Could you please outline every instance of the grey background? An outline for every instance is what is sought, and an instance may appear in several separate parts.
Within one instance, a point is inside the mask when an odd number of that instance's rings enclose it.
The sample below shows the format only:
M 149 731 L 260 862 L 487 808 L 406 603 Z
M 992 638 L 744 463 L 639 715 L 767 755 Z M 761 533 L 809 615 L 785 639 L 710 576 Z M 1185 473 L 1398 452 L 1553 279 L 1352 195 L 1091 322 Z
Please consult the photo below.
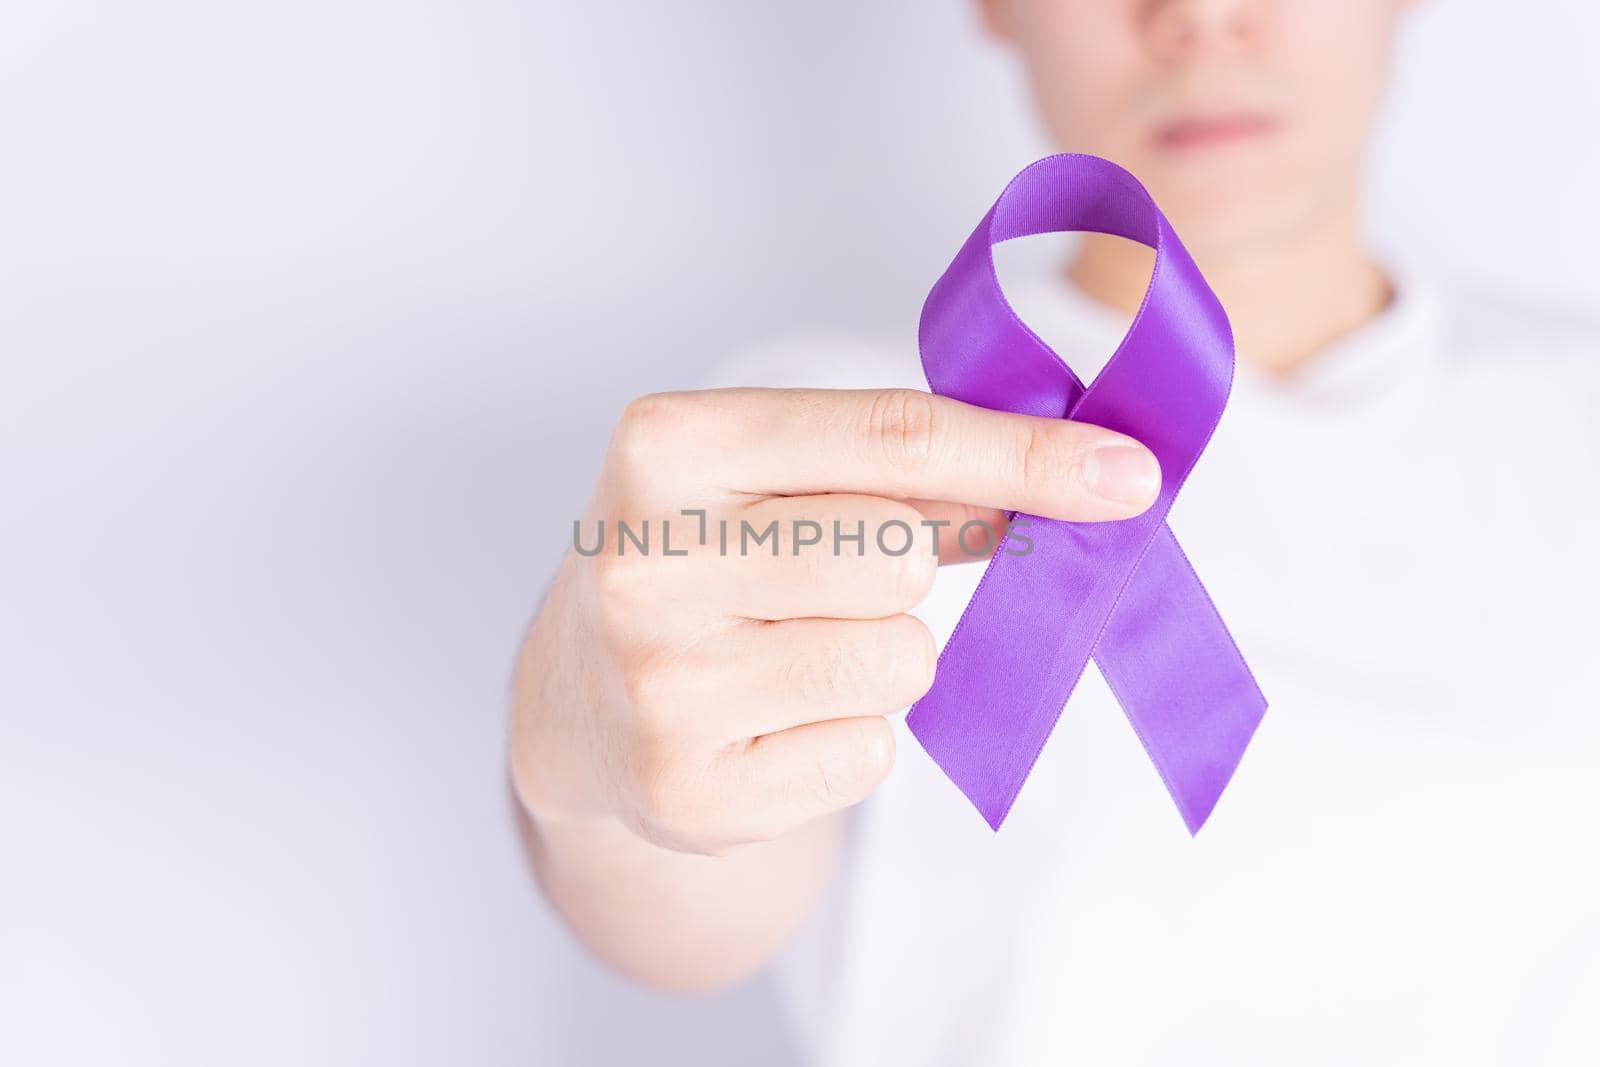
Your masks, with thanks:
M 870 330 L 911 339 L 921 296 L 1006 176 L 1040 153 L 1008 59 L 979 40 L 964 0 L 560 4 L 471 0 L 82 3 L 11 0 L 0 14 L 0 1063 L 781 1063 L 785 1044 L 765 985 L 685 1004 L 628 987 L 589 962 L 547 915 L 521 864 L 501 771 L 506 668 L 622 403 L 637 392 L 696 383 L 712 363 L 761 339 L 797 330 Z M 1600 26 L 1592 4 L 1439 0 L 1416 16 L 1374 166 L 1374 212 L 1386 244 L 1492 285 L 1600 307 L 1600 277 L 1586 258 L 1597 234 L 1600 161 L 1589 126 L 1600 83 L 1589 50 Z

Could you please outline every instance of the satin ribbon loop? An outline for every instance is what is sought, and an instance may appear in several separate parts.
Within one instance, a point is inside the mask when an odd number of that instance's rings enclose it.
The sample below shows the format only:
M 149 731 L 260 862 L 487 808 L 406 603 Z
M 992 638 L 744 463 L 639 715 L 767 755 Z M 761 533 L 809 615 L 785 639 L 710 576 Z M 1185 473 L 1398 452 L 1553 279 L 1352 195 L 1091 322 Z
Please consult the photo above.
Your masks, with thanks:
M 1206 821 L 1265 711 L 1266 701 L 1166 521 L 1172 503 L 1217 426 L 1231 386 L 1235 351 L 1223 308 L 1148 193 L 1128 171 L 1095 156 L 1068 154 L 1041 159 L 1013 178 L 933 288 L 924 306 L 918 335 L 924 370 L 932 391 L 989 408 L 1045 417 L 1066 417 L 1111 428 L 1142 441 L 1159 460 L 1164 481 L 1156 503 L 1139 517 L 1108 523 L 1071 523 L 1027 515 L 1031 552 L 1015 555 L 1004 538 L 940 658 L 936 683 L 907 716 L 911 732 L 996 830 L 1002 823 L 1092 655 L 1160 774 L 1192 834 Z M 1020 236 L 1063 231 L 1103 232 L 1141 242 L 1156 251 L 1150 284 L 1123 342 L 1088 388 L 1018 317 L 999 289 L 992 246 Z

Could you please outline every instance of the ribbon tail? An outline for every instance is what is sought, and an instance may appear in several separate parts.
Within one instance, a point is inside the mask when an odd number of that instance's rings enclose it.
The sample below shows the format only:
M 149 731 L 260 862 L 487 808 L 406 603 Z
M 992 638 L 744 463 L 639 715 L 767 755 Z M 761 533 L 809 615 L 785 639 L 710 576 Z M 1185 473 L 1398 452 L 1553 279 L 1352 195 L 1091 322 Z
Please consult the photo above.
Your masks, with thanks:
M 1095 661 L 1162 778 L 1192 836 L 1201 829 L 1230 780 L 1268 706 L 1221 617 L 1169 527 L 1161 527 L 1112 612 L 1094 652 Z
M 959 623 L 940 654 L 936 684 L 912 708 L 906 723 L 932 758 L 971 801 L 991 827 L 999 829 L 1090 658 L 1106 620 L 1139 556 L 1126 547 L 1129 529 L 1028 517 L 1028 535 L 1035 545 L 1030 555 L 1012 555 L 1010 535 L 1003 541 Z

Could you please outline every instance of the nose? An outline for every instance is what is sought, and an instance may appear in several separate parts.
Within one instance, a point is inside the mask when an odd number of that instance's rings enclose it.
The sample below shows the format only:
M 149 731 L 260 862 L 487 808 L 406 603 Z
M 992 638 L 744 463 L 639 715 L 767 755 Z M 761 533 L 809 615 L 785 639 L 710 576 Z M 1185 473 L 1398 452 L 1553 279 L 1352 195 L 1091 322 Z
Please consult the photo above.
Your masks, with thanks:
M 1261 0 L 1154 0 L 1147 8 L 1144 30 L 1149 45 L 1159 58 L 1176 59 L 1213 49 L 1225 49 L 1247 44 L 1258 34 L 1262 20 Z

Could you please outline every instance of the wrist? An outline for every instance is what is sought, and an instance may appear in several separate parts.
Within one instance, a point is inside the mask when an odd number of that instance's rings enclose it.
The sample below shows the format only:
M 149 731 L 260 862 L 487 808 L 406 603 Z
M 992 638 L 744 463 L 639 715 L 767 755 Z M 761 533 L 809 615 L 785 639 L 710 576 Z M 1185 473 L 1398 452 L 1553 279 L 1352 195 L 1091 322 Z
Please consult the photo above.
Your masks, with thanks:
M 518 657 L 512 688 L 509 766 L 513 789 L 525 814 L 540 827 L 589 822 L 609 817 L 610 809 L 600 770 L 603 748 L 597 738 L 598 694 L 581 682 L 594 677 L 595 671 L 580 660 L 584 643 L 577 632 L 581 627 L 569 605 L 569 570 L 564 565 L 526 636 Z

